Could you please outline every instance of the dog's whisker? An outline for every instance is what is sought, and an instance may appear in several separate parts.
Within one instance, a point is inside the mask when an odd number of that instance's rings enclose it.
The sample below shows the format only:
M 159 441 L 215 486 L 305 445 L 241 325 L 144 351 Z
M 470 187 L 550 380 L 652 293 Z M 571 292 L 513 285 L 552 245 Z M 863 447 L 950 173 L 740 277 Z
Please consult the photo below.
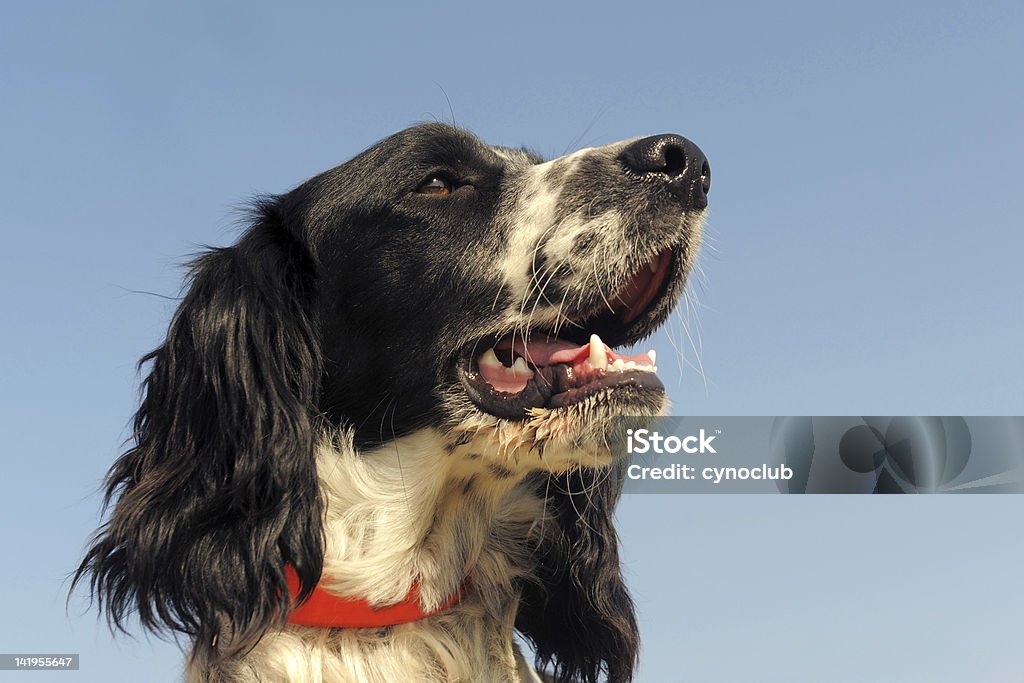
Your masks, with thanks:
M 676 328 L 676 324 L 681 326 L 685 324 L 682 318 L 681 312 L 677 311 L 666 320 L 666 337 L 673 349 L 673 357 L 675 358 L 678 372 L 676 373 L 677 379 L 677 386 L 682 387 L 685 376 L 685 369 L 687 362 L 682 345 L 678 339 L 678 333 Z
M 547 236 L 559 227 L 561 223 L 552 223 L 542 234 L 538 239 L 532 251 L 530 268 L 531 278 L 531 285 L 523 300 L 524 305 L 520 308 L 521 315 L 529 301 L 533 296 L 533 291 L 538 291 L 538 299 L 543 296 L 543 290 L 546 285 L 541 282 L 542 278 L 542 274 L 538 274 L 536 261 L 537 255 L 546 242 Z M 536 301 L 534 305 L 534 310 L 536 310 Z M 543 270 L 549 268 L 546 265 Z
M 699 342 L 699 335 L 697 343 L 695 343 L 693 335 L 691 335 L 688 324 L 691 308 L 689 304 L 689 300 L 685 292 L 683 296 L 685 304 L 685 312 L 687 317 L 684 318 L 682 327 L 685 334 L 693 351 L 697 365 L 695 369 L 701 377 L 704 383 L 705 395 L 710 396 L 710 391 L 706 374 L 703 366 L 701 349 L 702 351 L 702 346 Z M 699 331 L 699 325 L 697 329 Z
M 615 313 L 615 308 L 606 296 L 600 283 L 601 279 L 597 271 L 598 262 L 594 260 L 593 267 L 593 280 L 594 288 L 599 294 L 606 307 L 610 313 Z
M 581 328 L 581 326 L 575 323 L 565 315 L 564 311 L 565 307 L 565 303 L 569 293 L 567 288 L 563 293 L 562 299 L 557 308 L 559 315 L 558 319 L 556 319 L 552 335 L 557 338 L 562 328 L 566 323 L 575 327 Z

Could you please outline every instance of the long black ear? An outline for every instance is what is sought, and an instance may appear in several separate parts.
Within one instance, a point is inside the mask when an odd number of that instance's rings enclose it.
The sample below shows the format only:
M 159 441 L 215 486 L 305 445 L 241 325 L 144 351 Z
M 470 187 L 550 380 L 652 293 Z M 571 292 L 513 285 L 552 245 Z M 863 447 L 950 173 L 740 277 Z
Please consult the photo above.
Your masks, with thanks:
M 322 508 L 313 454 L 315 409 L 322 365 L 311 303 L 315 286 L 315 265 L 307 249 L 286 230 L 276 199 L 261 203 L 256 222 L 233 247 L 212 249 L 193 262 L 188 292 L 171 322 L 166 341 L 139 363 L 152 365 L 143 387 L 143 400 L 134 420 L 134 446 L 115 463 L 107 477 L 105 506 L 117 501 L 77 570 L 72 587 L 87 576 L 92 593 L 114 627 L 124 630 L 127 617 L 136 610 L 143 625 L 156 632 L 179 631 L 194 637 L 196 655 L 204 658 L 251 648 L 269 625 L 285 620 L 290 603 L 283 566 L 294 565 L 307 594 L 319 579 L 323 555 Z
M 516 628 L 533 643 L 538 668 L 550 670 L 558 683 L 625 683 L 631 680 L 638 655 L 639 641 L 634 605 L 621 577 L 617 536 L 613 522 L 613 512 L 622 490 L 622 473 L 616 465 L 610 470 L 585 469 L 555 476 L 543 483 L 540 492 L 546 493 L 548 517 L 555 520 L 535 553 L 539 563 L 537 581 L 524 582 Z

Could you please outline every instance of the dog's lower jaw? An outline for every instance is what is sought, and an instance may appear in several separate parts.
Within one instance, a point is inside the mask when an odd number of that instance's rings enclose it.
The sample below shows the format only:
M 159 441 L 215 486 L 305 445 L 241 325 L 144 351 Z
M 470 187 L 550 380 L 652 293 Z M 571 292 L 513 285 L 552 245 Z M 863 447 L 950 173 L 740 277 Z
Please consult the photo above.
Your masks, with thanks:
M 528 480 L 529 468 L 498 465 L 491 455 L 473 451 L 473 441 L 457 445 L 436 430 L 423 430 L 390 442 L 373 451 L 354 452 L 350 435 L 341 432 L 326 440 L 316 455 L 325 508 L 326 545 L 322 585 L 333 593 L 363 597 L 375 604 L 393 604 L 405 598 L 414 582 L 418 585 L 423 609 L 429 612 L 462 587 L 464 597 L 447 612 L 408 624 L 372 629 L 325 629 L 293 625 L 267 632 L 251 652 L 220 662 L 213 670 L 194 664 L 188 679 L 208 683 L 302 682 L 345 683 L 390 683 L 407 680 L 425 683 L 525 683 L 539 680 L 524 660 L 513 637 L 519 598 L 517 584 L 531 573 L 531 550 L 545 527 L 543 500 Z

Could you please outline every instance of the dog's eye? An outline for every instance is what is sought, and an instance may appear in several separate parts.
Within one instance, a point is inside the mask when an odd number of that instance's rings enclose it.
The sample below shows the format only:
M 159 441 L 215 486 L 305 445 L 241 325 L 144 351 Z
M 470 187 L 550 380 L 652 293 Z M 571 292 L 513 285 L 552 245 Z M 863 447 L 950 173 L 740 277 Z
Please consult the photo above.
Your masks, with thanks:
M 417 188 L 416 192 L 422 194 L 445 196 L 449 195 L 454 189 L 453 183 L 443 176 L 432 176 Z

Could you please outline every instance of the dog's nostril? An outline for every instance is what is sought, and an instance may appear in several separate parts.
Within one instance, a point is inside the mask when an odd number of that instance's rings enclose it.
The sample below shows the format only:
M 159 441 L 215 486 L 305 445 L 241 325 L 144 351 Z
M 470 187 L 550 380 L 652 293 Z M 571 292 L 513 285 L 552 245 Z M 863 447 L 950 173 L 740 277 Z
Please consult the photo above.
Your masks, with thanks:
M 706 160 L 702 163 L 701 170 L 701 178 L 700 176 L 702 190 L 706 195 L 709 191 L 711 186 L 711 171 L 708 163 Z
M 686 169 L 686 157 L 684 152 L 680 147 L 669 144 L 662 149 L 663 164 L 660 170 L 665 173 L 671 178 L 681 175 Z

